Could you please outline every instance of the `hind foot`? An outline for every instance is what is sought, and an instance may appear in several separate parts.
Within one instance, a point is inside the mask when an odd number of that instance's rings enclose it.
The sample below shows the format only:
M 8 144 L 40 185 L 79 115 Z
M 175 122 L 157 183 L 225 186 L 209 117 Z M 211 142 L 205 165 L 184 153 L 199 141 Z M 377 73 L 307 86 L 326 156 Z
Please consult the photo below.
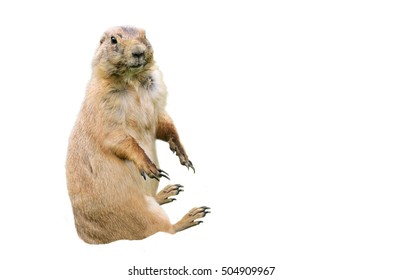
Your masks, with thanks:
M 183 186 L 179 184 L 174 184 L 176 185 L 169 185 L 167 186 L 156 195 L 156 199 L 157 203 L 161 205 L 172 202 L 172 201 L 176 200 L 175 198 L 171 198 L 171 196 L 173 196 L 177 195 L 181 192 L 184 191 L 183 188 Z
M 173 226 L 176 233 L 177 232 L 178 232 L 194 226 L 198 225 L 204 221 L 198 221 L 196 220 L 206 216 L 206 214 L 210 213 L 209 209 L 211 208 L 205 206 L 203 207 L 198 207 L 194 208 L 187 213 L 182 219 Z

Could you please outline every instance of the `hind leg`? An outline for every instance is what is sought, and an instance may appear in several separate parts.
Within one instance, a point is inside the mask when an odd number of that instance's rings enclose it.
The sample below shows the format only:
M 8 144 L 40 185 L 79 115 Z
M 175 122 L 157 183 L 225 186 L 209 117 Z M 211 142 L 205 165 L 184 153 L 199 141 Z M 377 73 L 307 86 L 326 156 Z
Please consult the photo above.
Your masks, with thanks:
M 203 207 L 198 207 L 194 208 L 187 213 L 180 221 L 173 225 L 174 232 L 178 232 L 194 226 L 198 225 L 204 221 L 202 221 L 196 220 L 206 216 L 206 214 L 210 213 L 209 209 L 211 208 L 205 206 Z
M 205 217 L 211 211 L 207 211 L 211 208 L 205 206 L 201 207 L 197 207 L 192 209 L 180 220 L 175 224 L 171 224 L 167 216 L 160 205 L 157 202 L 153 196 L 145 196 L 148 206 L 146 207 L 147 211 L 142 214 L 143 217 L 148 216 L 147 220 L 149 221 L 147 229 L 147 232 L 144 233 L 145 237 L 149 236 L 159 231 L 161 231 L 173 234 L 191 227 L 198 225 L 203 222 L 198 219 Z
M 183 191 L 183 186 L 179 184 L 174 184 L 176 185 L 169 185 L 167 186 L 159 192 L 158 193 L 155 198 L 158 204 L 161 205 L 172 202 L 172 201 L 176 200 L 175 198 L 171 198 L 171 196 L 173 196 L 177 195 L 181 192 Z

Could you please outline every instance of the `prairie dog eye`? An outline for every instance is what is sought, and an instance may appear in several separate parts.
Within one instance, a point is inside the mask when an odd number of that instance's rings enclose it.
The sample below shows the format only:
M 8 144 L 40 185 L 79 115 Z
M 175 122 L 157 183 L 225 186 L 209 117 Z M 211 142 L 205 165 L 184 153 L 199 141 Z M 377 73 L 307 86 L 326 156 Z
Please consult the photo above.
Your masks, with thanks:
M 117 40 L 113 35 L 111 38 L 111 43 L 113 44 L 117 44 Z

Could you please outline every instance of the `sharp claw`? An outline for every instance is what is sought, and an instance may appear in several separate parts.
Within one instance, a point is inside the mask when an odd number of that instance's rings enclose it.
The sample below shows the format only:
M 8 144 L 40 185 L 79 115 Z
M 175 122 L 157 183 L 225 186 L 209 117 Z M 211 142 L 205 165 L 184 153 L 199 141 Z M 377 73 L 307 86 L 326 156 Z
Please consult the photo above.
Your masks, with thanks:
M 211 208 L 206 206 L 203 206 L 199 208 L 203 208 L 205 210 L 211 209 Z
M 164 174 L 162 173 L 160 173 L 159 176 L 162 177 L 166 178 L 166 179 L 170 180 L 170 178 Z M 158 179 L 158 181 L 159 181 L 159 180 Z
M 157 179 L 155 180 L 160 181 L 158 177 L 153 174 L 152 174 L 148 176 L 152 179 Z
M 141 171 L 140 173 L 141 175 L 144 179 L 145 180 L 146 180 L 146 176 L 144 171 Z
M 192 163 L 189 159 L 188 164 L 189 162 L 189 167 L 192 168 L 194 173 L 195 173 L 195 168 L 194 168 Z
M 174 185 L 176 186 L 177 194 L 179 194 L 179 193 L 184 191 L 183 188 L 185 187 L 179 184 Z
M 162 173 L 167 174 L 165 175 L 169 176 L 169 174 L 161 169 L 158 169 L 159 172 Z
M 201 224 L 202 223 L 204 222 L 202 221 L 197 221 L 197 225 Z

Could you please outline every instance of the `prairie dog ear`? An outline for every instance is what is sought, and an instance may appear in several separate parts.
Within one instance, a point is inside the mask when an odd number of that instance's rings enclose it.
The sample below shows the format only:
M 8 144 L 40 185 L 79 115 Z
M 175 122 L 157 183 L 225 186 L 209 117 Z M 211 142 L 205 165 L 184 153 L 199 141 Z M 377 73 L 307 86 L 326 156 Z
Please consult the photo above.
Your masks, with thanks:
M 146 31 L 143 29 L 139 29 L 139 34 L 141 38 L 146 38 Z
M 100 44 L 101 44 L 105 41 L 106 37 L 106 36 L 105 32 L 100 39 Z

